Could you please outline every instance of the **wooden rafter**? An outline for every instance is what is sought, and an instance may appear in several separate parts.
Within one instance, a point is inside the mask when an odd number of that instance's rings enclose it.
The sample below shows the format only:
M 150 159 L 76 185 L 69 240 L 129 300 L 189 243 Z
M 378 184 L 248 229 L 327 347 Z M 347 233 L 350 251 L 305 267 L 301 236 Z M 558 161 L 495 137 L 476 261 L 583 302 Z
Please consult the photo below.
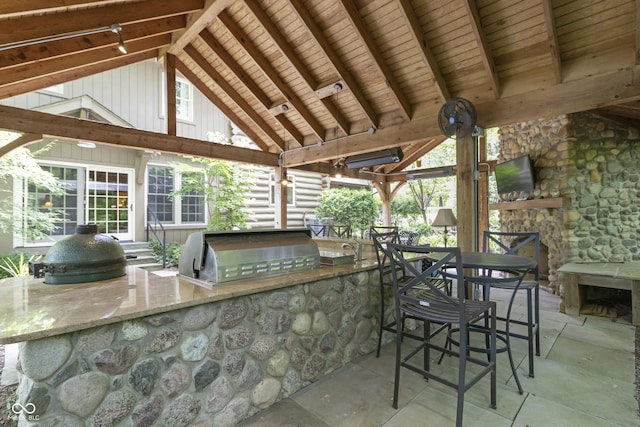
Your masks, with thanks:
M 30 25 L 26 26 L 22 20 L 8 20 L 2 22 L 3 30 L 0 34 L 0 45 L 5 45 L 20 41 L 31 40 L 96 28 L 107 27 L 115 23 L 124 24 L 186 14 L 203 8 L 203 0 L 185 0 L 178 2 L 159 2 L 152 0 L 146 0 L 139 2 L 107 6 L 97 9 L 86 9 L 69 12 L 39 15 L 29 17 Z
M 4 50 L 0 56 L 0 67 L 6 70 L 10 67 L 23 66 L 65 55 L 77 55 L 80 50 L 83 54 L 92 49 L 116 45 L 118 41 L 117 36 L 110 32 L 71 38 L 55 44 L 34 45 Z M 182 28 L 186 25 L 185 15 L 166 18 L 127 25 L 122 27 L 123 37 L 127 44 L 137 40 L 163 34 L 167 34 Z
M 555 22 L 553 7 L 551 0 L 542 0 L 543 9 L 544 9 L 545 24 L 548 36 L 548 47 L 551 58 L 554 76 L 556 85 L 562 82 L 562 67 L 558 41 Z M 638 31 L 636 30 L 636 35 Z
M 43 75 L 24 81 L 18 81 L 0 88 L 0 100 L 21 94 L 34 91 L 81 78 L 120 67 L 137 63 L 146 60 L 151 59 L 157 56 L 157 50 L 151 50 L 145 52 L 130 54 L 122 56 L 98 63 L 88 64 L 80 68 L 62 70 L 58 71 L 53 75 Z
M 316 91 L 318 84 L 307 68 L 301 61 L 289 44 L 263 10 L 255 1 L 248 1 L 244 0 L 245 5 L 251 12 L 258 22 L 269 35 L 291 66 L 304 82 L 309 90 Z M 330 99 L 322 98 L 321 100 L 326 110 L 330 113 L 337 124 L 344 134 L 349 134 L 349 124 L 342 114 L 338 111 L 335 105 L 331 103 Z
M 438 138 L 432 138 L 403 146 L 402 148 L 404 155 L 402 161 L 394 164 L 385 165 L 381 168 L 380 172 L 387 174 L 396 173 L 403 170 L 442 143 L 447 139 L 443 136 Z
M 269 146 L 254 130 L 254 126 L 249 125 L 220 99 L 204 82 L 183 63 L 176 59 L 176 67 L 183 75 L 186 78 L 198 88 L 203 94 L 205 96 L 230 120 L 249 138 L 263 151 L 269 151 Z
M 66 11 L 80 7 L 92 3 L 98 3 L 104 1 L 102 0 L 26 0 L 19 1 L 12 1 L 0 2 L 0 14 L 4 15 L 15 16 L 25 14 L 31 14 L 35 11 L 52 13 L 53 12 Z M 120 0 L 120 2 L 124 2 L 124 0 Z
M 375 129 L 378 125 L 378 118 L 373 108 L 360 89 L 353 76 L 348 70 L 337 54 L 332 48 L 318 25 L 309 13 L 301 0 L 289 0 L 299 18 L 304 24 L 306 28 L 311 34 L 324 54 L 326 56 L 339 77 L 337 80 L 343 81 L 346 86 L 346 89 L 350 91 L 357 101 L 361 109 L 370 123 Z
M 205 28 L 199 35 L 207 45 L 217 54 L 219 59 L 224 63 L 235 76 L 237 80 L 243 84 L 262 106 L 265 110 L 270 110 L 273 103 L 260 87 L 246 74 L 242 68 L 218 42 L 212 34 Z M 286 117 L 278 115 L 276 118 L 298 144 L 300 147 L 303 142 L 303 136 Z
M 202 55 L 193 45 L 184 46 L 184 52 L 192 58 L 198 65 L 227 96 L 252 120 L 257 127 L 270 137 L 281 150 L 287 149 L 286 148 L 282 139 L 246 101 L 236 91 L 212 65 Z
M 278 73 L 270 63 L 259 50 L 251 41 L 248 35 L 242 31 L 227 13 L 224 10 L 218 17 L 236 39 L 239 44 L 244 48 L 271 83 L 276 87 L 284 98 L 293 105 L 295 109 L 306 122 L 317 137 L 322 140 L 326 139 L 324 130 L 320 124 L 300 99 L 281 79 Z M 298 140 L 299 144 L 302 145 L 302 141 Z
M 411 5 L 410 0 L 398 0 L 403 18 L 406 22 L 414 43 L 418 48 L 423 62 L 427 67 L 433 79 L 434 88 L 439 95 L 442 101 L 448 101 L 451 97 L 447 84 L 442 74 L 435 58 L 424 35 L 424 32 L 415 16 L 415 12 Z
M 187 28 L 175 36 L 172 45 L 168 48 L 168 52 L 178 56 L 179 54 L 185 46 L 191 43 L 206 26 L 216 18 L 219 13 L 230 5 L 235 0 L 208 0 L 204 8 L 201 10 L 191 14 Z
M 30 80 L 30 79 L 53 74 L 87 66 L 87 64 L 91 64 L 109 60 L 116 56 L 123 55 L 117 50 L 117 42 L 112 46 L 107 46 L 91 50 L 80 55 L 72 55 L 69 57 L 56 57 L 49 59 L 44 59 L 38 62 L 37 66 L 23 67 L 14 67 L 11 72 L 0 74 L 0 87 Z M 133 41 L 127 44 L 130 53 L 135 53 L 153 50 L 157 50 L 159 46 L 170 43 L 170 34 L 164 34 L 153 37 Z
M 500 97 L 500 91 L 499 78 L 496 69 L 491 51 L 483 33 L 482 26 L 479 15 L 476 2 L 475 0 L 464 0 L 463 3 L 467 12 L 472 30 L 479 50 L 482 62 L 489 78 L 490 86 L 496 100 Z
M 411 106 L 402 91 L 399 85 L 385 61 L 375 42 L 372 38 L 369 30 L 364 23 L 356 6 L 352 0 L 340 0 L 340 3 L 345 11 L 349 20 L 354 28 L 355 32 L 362 41 L 368 52 L 371 59 L 385 79 L 386 84 L 399 107 L 402 115 L 406 121 L 411 120 Z

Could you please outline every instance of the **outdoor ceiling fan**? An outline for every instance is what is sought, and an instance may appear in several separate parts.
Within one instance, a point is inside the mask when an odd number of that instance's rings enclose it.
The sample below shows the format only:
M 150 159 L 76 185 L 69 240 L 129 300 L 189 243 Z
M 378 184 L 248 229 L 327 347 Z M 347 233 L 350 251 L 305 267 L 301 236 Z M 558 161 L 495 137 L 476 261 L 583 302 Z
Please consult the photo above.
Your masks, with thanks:
M 471 102 L 461 97 L 457 97 L 445 102 L 441 108 L 438 115 L 438 122 L 441 132 L 446 136 L 450 138 L 458 136 L 463 137 L 468 135 L 477 133 L 477 128 L 476 123 L 477 117 L 477 113 L 475 108 Z

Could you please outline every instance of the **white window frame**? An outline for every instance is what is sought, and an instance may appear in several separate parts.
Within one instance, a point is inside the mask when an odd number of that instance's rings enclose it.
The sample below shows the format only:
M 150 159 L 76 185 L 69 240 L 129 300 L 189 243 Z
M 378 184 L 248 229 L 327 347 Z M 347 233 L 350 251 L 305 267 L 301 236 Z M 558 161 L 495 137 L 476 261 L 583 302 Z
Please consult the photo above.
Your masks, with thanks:
M 287 179 L 289 182 L 287 186 L 287 206 L 296 206 L 296 177 L 292 175 L 288 174 Z M 269 195 L 268 193 L 269 201 L 269 205 L 271 206 L 275 205 L 275 193 L 277 182 L 275 178 L 275 172 L 269 172 Z M 289 188 L 291 192 L 291 203 L 289 200 Z
M 208 212 L 206 200 L 203 200 L 204 208 L 204 213 L 203 222 L 182 222 L 182 196 L 177 195 L 173 200 L 172 212 L 173 214 L 173 222 L 160 221 L 166 226 L 181 227 L 196 227 L 201 228 L 207 225 L 208 221 Z M 149 188 L 149 167 L 159 167 L 171 169 L 173 170 L 173 192 L 176 188 L 180 188 L 182 180 L 182 174 L 174 167 L 168 164 L 156 163 L 149 163 L 145 175 L 145 206 L 148 206 Z
M 176 75 L 176 85 L 184 85 L 187 89 L 187 97 L 181 96 L 178 94 L 183 91 L 176 90 L 176 119 L 184 121 L 193 122 L 194 110 L 194 89 L 193 84 L 184 78 Z M 179 107 L 183 102 L 186 106 L 186 113 L 182 111 Z

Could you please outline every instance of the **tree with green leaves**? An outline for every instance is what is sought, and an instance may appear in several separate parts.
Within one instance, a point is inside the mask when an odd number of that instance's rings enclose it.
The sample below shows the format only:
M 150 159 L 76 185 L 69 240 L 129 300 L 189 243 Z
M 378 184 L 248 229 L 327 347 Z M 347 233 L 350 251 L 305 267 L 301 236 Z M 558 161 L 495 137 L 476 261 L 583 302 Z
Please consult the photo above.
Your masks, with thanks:
M 203 194 L 209 215 L 207 229 L 217 231 L 247 228 L 250 217 L 249 213 L 246 209 L 247 195 L 252 186 L 251 171 L 247 166 L 237 163 L 218 159 L 194 157 L 188 157 L 192 164 L 181 163 L 176 165 L 176 169 L 182 174 L 182 181 L 181 188 L 173 193 L 173 195 L 187 196 L 197 194 Z M 217 143 L 231 145 L 230 141 L 225 135 L 216 135 Z M 193 164 L 200 164 L 202 167 L 197 167 Z
M 34 201 L 14 203 L 11 180 L 18 180 L 27 182 L 45 190 L 52 195 L 64 195 L 63 184 L 50 173 L 42 169 L 35 160 L 35 154 L 48 150 L 51 146 L 47 146 L 34 153 L 25 147 L 18 148 L 0 158 L 0 211 L 0 233 L 13 233 L 29 240 L 36 240 L 44 238 L 50 232 L 56 229 L 56 223 L 63 221 L 61 214 L 48 208 L 44 209 Z M 7 144 L 19 136 L 15 133 L 0 131 L 0 146 Z
M 380 215 L 381 201 L 368 190 L 357 190 L 340 188 L 323 190 L 319 197 L 319 205 L 315 211 L 316 217 L 333 218 L 333 223 L 339 225 L 347 225 L 351 226 L 352 230 L 360 230 L 360 236 L 364 235 L 364 231 L 374 224 Z

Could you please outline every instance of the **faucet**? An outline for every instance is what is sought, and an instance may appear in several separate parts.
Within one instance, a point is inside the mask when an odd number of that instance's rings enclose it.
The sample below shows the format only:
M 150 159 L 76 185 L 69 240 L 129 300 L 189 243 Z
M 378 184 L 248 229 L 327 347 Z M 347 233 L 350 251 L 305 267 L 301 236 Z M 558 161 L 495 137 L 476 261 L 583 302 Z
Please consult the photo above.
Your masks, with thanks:
M 362 246 L 360 242 L 354 240 L 354 243 L 347 242 L 343 242 L 341 246 L 343 250 L 349 248 L 354 252 L 355 257 L 355 261 L 361 261 L 362 259 Z

